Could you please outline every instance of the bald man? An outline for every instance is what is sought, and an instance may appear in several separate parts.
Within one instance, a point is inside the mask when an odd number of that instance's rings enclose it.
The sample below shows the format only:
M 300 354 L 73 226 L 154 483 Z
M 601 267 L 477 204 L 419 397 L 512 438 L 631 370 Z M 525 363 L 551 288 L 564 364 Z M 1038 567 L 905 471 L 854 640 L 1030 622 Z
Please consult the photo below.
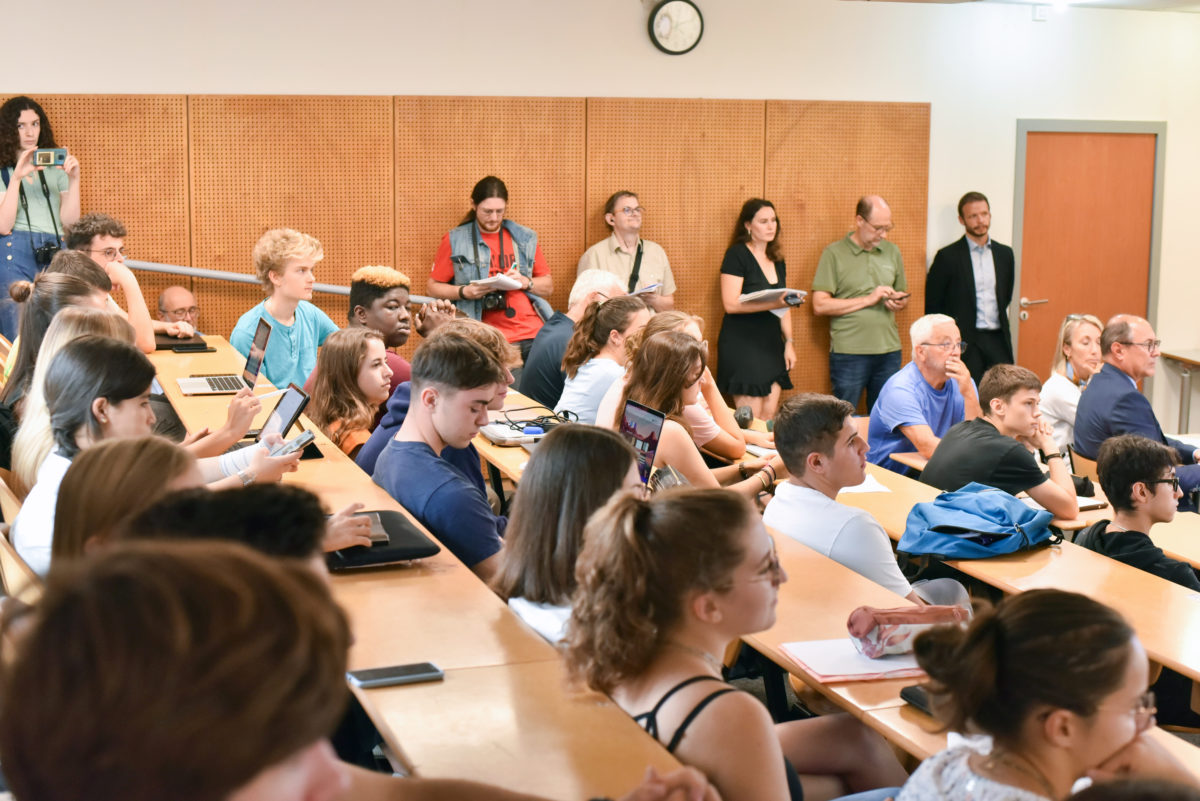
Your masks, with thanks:
M 174 285 L 163 290 L 159 297 L 158 303 L 159 319 L 165 322 L 176 322 L 183 321 L 189 323 L 194 330 L 198 331 L 198 323 L 199 307 L 193 294 L 185 287 Z
M 812 285 L 812 307 L 815 315 L 831 317 L 830 375 L 833 395 L 857 407 L 864 388 L 867 393 L 867 412 L 872 408 L 885 382 L 901 368 L 901 345 L 894 313 L 907 305 L 909 296 L 900 250 L 886 239 L 893 227 L 891 210 L 885 200 L 876 194 L 859 198 L 856 208 L 853 230 L 842 239 L 829 245 L 822 254 Z
M 1184 494 L 1179 503 L 1180 509 L 1194 509 L 1191 492 L 1200 486 L 1200 450 L 1181 441 L 1165 436 L 1149 402 L 1137 389 L 1138 382 L 1155 374 L 1161 343 L 1151 325 L 1141 317 L 1122 314 L 1110 318 L 1101 335 L 1101 347 L 1104 363 L 1100 371 L 1090 379 L 1079 401 L 1074 430 L 1074 449 L 1084 457 L 1095 460 L 1105 439 L 1122 434 L 1137 434 L 1169 446 L 1174 450 L 1180 463 L 1176 473 Z

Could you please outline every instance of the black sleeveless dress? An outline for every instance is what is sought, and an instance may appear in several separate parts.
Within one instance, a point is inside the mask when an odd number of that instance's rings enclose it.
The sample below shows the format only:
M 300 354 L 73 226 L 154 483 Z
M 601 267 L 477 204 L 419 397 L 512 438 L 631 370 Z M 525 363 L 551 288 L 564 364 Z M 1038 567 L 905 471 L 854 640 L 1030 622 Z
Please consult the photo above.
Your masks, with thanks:
M 726 394 L 760 397 L 769 396 L 773 382 L 783 389 L 792 389 L 792 384 L 784 363 L 784 344 L 779 317 L 769 310 L 750 314 L 726 314 L 723 319 L 718 341 L 717 387 Z M 783 260 L 775 262 L 777 280 L 773 283 L 768 281 L 753 254 L 745 244 L 737 243 L 726 252 L 720 273 L 743 278 L 742 295 L 766 289 L 786 287 L 786 264 Z

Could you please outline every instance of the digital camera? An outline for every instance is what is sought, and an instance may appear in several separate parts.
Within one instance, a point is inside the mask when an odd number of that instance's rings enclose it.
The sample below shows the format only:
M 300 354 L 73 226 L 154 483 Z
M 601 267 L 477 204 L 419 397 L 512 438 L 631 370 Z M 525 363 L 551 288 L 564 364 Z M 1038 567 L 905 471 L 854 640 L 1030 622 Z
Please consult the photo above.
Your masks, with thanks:
M 506 296 L 504 292 L 494 292 L 482 296 L 482 306 L 485 311 L 493 311 L 505 308 L 507 304 Z
M 45 267 L 49 265 L 57 252 L 61 249 L 59 245 L 55 243 L 46 243 L 34 249 L 35 260 L 38 267 Z
M 34 150 L 33 158 L 33 165 L 36 167 L 48 167 L 57 166 L 61 167 L 65 162 L 68 152 L 66 148 L 47 148 Z

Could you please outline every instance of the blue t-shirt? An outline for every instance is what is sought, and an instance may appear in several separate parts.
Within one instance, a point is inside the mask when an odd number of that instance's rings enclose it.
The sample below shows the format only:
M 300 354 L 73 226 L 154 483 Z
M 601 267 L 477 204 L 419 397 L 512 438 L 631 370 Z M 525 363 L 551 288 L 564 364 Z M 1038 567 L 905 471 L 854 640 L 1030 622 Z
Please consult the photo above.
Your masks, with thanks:
M 424 442 L 398 441 L 392 438 L 379 456 L 373 476 L 373 480 L 410 512 L 444 545 L 469 568 L 476 565 L 501 550 L 508 519 L 493 513 L 484 493 L 467 479 L 456 467 L 436 455 L 431 447 Z
M 398 385 L 386 404 L 385 412 L 367 442 L 362 445 L 355 460 L 357 465 L 369 475 L 374 473 L 379 456 L 398 431 L 407 415 L 411 400 L 411 382 L 405 381 Z M 446 447 L 440 457 L 456 467 L 486 496 L 485 482 L 480 467 L 481 461 L 479 453 L 472 443 L 464 449 Z
M 275 387 L 286 388 L 290 382 L 302 387 L 316 364 L 318 348 L 338 327 L 323 311 L 307 301 L 301 301 L 296 308 L 292 326 L 283 326 L 267 312 L 264 300 L 241 316 L 230 335 L 230 344 L 244 356 L 248 356 L 251 344 L 260 318 L 265 318 L 273 327 L 266 351 L 261 372 Z
M 941 390 L 934 389 L 924 378 L 913 361 L 886 381 L 871 411 L 868 438 L 870 449 L 867 457 L 870 462 L 899 473 L 906 473 L 906 467 L 890 459 L 891 454 L 916 452 L 916 447 L 898 429 L 903 426 L 928 425 L 936 437 L 944 437 L 951 427 L 965 418 L 965 404 L 955 380 L 948 379 Z

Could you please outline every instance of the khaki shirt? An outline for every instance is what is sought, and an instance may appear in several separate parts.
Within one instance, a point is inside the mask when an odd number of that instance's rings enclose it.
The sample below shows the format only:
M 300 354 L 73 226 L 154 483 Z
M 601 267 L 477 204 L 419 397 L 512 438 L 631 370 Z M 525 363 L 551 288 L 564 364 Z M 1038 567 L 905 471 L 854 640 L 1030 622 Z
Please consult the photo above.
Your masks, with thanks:
M 890 286 L 899 291 L 907 291 L 907 284 L 899 248 L 885 239 L 873 251 L 865 251 L 848 236 L 829 245 L 821 255 L 812 286 L 813 291 L 823 291 L 838 299 L 855 298 L 869 295 L 880 285 Z M 881 303 L 847 314 L 831 318 L 831 350 L 838 353 L 851 354 L 880 354 L 900 350 L 901 345 L 894 314 Z
M 587 269 L 600 269 L 618 276 L 627 287 L 637 250 L 629 251 L 624 248 L 613 233 L 607 238 L 591 246 L 580 259 L 577 270 L 577 274 Z M 665 296 L 671 295 L 677 290 L 666 254 L 661 245 L 642 239 L 643 253 L 636 290 L 657 283 L 662 284 L 655 293 Z

